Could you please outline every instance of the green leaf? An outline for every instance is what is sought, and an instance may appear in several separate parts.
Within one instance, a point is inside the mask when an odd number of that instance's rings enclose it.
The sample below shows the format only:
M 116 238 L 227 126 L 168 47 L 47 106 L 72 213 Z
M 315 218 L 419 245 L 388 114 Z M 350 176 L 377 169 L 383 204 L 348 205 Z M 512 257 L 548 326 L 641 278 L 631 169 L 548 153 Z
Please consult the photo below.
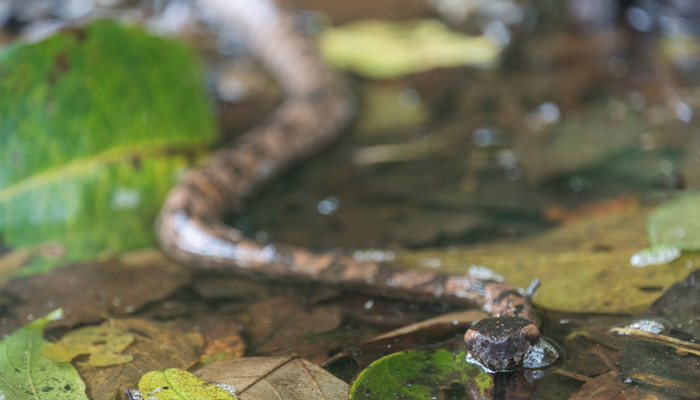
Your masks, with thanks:
M 91 258 L 101 251 L 109 253 L 145 247 L 154 243 L 152 223 L 165 195 L 179 174 L 203 153 L 215 134 L 214 122 L 208 108 L 201 65 L 192 51 L 182 45 L 149 35 L 137 28 L 121 26 L 112 22 L 100 21 L 82 30 L 64 32 L 39 43 L 25 45 L 17 44 L 0 52 L 0 154 L 0 238 L 10 246 L 19 247 L 55 240 L 68 250 L 65 261 Z M 32 268 L 43 269 L 48 265 L 39 260 Z
M 172 368 L 164 371 L 152 371 L 144 375 L 139 382 L 139 389 L 144 399 L 152 400 L 236 400 L 237 398 L 221 387 L 206 382 L 194 375 L 186 371 L 176 368 Z
M 70 332 L 63 336 L 59 342 L 47 344 L 42 350 L 41 354 L 45 357 L 55 361 L 69 362 L 79 355 L 90 354 L 88 362 L 79 362 L 80 365 L 101 366 L 107 366 L 126 363 L 132 361 L 133 357 L 127 354 L 119 354 L 133 342 L 134 337 L 130 334 L 121 330 L 102 326 L 88 326 Z
M 500 52 L 498 45 L 484 36 L 470 36 L 451 31 L 441 22 L 436 20 L 428 19 L 402 22 L 390 22 L 378 20 L 367 20 L 350 23 L 338 28 L 330 28 L 320 36 L 320 47 L 325 57 L 336 66 L 373 78 L 392 78 L 442 67 L 452 67 L 465 65 L 488 66 L 495 62 Z
M 687 191 L 681 193 L 678 197 L 659 206 L 654 212 L 649 215 L 647 227 L 649 238 L 653 246 L 659 246 L 663 245 L 676 247 L 681 250 L 700 250 L 700 210 L 697 205 L 700 204 L 700 192 L 694 191 Z
M 441 398 L 440 394 L 449 391 L 453 391 L 457 387 L 465 387 L 464 391 L 474 394 L 478 394 L 479 398 L 486 398 L 485 394 L 493 389 L 493 382 L 490 376 L 477 367 L 466 362 L 466 351 L 455 354 L 443 349 L 435 351 L 417 350 L 393 354 L 382 358 L 374 362 L 359 375 L 350 390 L 350 400 L 356 400 L 369 398 L 384 399 L 418 399 Z
M 0 398 L 16 400 L 32 399 L 61 400 L 87 400 L 85 393 L 85 385 L 72 365 L 67 362 L 57 362 L 44 358 L 41 354 L 41 350 L 48 342 L 43 339 L 43 327 L 53 320 L 60 318 L 63 312 L 59 309 L 44 317 L 38 319 L 14 332 L 7 338 L 0 342 Z

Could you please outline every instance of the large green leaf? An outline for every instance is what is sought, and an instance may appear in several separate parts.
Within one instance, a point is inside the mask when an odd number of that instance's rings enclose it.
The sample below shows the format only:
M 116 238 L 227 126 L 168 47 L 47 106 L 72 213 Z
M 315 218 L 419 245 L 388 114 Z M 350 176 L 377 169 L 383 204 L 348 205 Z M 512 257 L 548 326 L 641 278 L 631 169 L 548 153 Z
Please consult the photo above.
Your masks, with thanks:
M 66 247 L 68 260 L 90 258 L 100 251 L 112 252 L 143 247 L 153 243 L 152 222 L 165 195 L 177 176 L 214 138 L 214 124 L 208 108 L 201 66 L 192 51 L 182 45 L 146 34 L 139 29 L 102 21 L 80 30 L 64 32 L 39 43 L 26 45 L 16 44 L 0 52 L 0 214 L 0 239 L 12 246 L 22 246 L 55 240 Z
M 476 398 L 487 398 L 486 394 L 493 389 L 493 381 L 491 377 L 476 366 L 466 362 L 466 351 L 455 353 L 441 349 L 436 351 L 418 350 L 396 353 L 382 358 L 373 363 L 359 375 L 350 390 L 350 400 L 370 398 L 375 399 L 420 399 L 443 398 L 440 394 L 454 389 L 454 385 L 465 386 L 464 391 L 472 394 Z
M 16 331 L 0 343 L 0 398 L 18 400 L 80 400 L 87 399 L 85 392 L 85 385 L 72 365 L 67 362 L 58 362 L 49 360 L 41 355 L 41 349 L 49 343 L 43 339 L 43 327 L 50 322 L 60 316 L 60 309 L 49 315 L 34 321 L 28 325 Z

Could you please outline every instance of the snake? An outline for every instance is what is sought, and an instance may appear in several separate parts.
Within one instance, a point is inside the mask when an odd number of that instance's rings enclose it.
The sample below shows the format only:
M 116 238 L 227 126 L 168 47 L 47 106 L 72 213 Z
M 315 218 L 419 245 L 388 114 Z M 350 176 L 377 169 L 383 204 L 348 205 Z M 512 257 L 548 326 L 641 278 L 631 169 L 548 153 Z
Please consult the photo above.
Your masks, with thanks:
M 347 84 L 338 73 L 324 62 L 312 38 L 298 31 L 297 20 L 292 13 L 269 0 L 200 0 L 198 6 L 224 23 L 233 23 L 245 38 L 251 51 L 284 92 L 283 100 L 264 121 L 238 136 L 228 145 L 216 150 L 202 167 L 189 170 L 167 195 L 156 222 L 156 232 L 161 248 L 174 259 L 195 267 L 230 270 L 242 275 L 262 276 L 270 279 L 312 282 L 345 289 L 375 292 L 390 296 L 464 303 L 479 306 L 490 315 L 474 324 L 465 334 L 466 346 L 476 360 L 494 371 L 518 368 L 539 338 L 538 315 L 529 295 L 507 282 L 477 274 L 453 275 L 436 272 L 403 269 L 389 262 L 356 258 L 341 251 L 315 252 L 296 246 L 277 243 L 263 243 L 245 236 L 238 230 L 221 222 L 224 215 L 241 213 L 254 188 L 275 177 L 334 142 L 354 116 L 355 104 Z

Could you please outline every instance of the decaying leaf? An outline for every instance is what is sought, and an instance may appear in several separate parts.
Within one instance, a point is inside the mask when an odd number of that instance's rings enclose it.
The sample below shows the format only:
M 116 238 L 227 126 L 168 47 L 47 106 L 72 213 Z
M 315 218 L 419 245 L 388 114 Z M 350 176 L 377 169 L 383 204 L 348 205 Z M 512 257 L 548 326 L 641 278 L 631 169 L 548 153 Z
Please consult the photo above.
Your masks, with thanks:
M 60 269 L 47 274 L 16 279 L 0 289 L 18 299 L 20 303 L 11 310 L 19 319 L 29 315 L 42 315 L 49 311 L 49 307 L 63 307 L 66 315 L 58 324 L 70 327 L 79 324 L 96 323 L 108 316 L 128 315 L 154 301 L 165 298 L 190 281 L 191 270 L 169 259 L 157 250 L 145 250 L 125 255 L 121 260 L 79 265 Z
M 613 329 L 618 333 L 629 335 L 620 351 L 619 363 L 621 376 L 652 387 L 661 393 L 683 398 L 700 398 L 700 346 L 696 343 L 700 333 L 700 270 L 695 270 L 682 281 L 675 284 L 645 312 L 645 318 L 637 321 L 631 326 Z
M 220 361 L 232 359 L 236 359 L 242 357 L 245 351 L 245 343 L 243 339 L 240 335 L 232 335 L 225 337 L 217 338 L 207 342 L 200 360 L 204 364 L 208 364 L 216 361 Z
M 40 353 L 45 357 L 55 361 L 69 362 L 80 355 L 89 355 L 89 359 L 85 362 L 78 362 L 79 365 L 104 366 L 126 363 L 132 361 L 133 357 L 127 354 L 121 354 L 133 341 L 133 336 L 126 332 L 105 326 L 89 326 L 74 330 L 66 334 L 58 342 L 47 344 Z
M 444 314 L 437 317 L 404 326 L 398 329 L 382 334 L 335 355 L 324 363 L 324 367 L 330 368 L 334 365 L 340 365 L 348 359 L 352 359 L 361 370 L 381 356 L 417 348 L 428 343 L 437 343 L 454 338 L 465 332 L 472 323 L 489 315 L 480 310 L 467 310 L 459 312 Z
M 242 400 L 274 399 L 297 400 L 346 400 L 348 396 L 348 385 L 321 368 L 305 360 L 294 357 L 253 357 L 219 362 L 204 366 L 195 371 L 198 376 L 207 381 L 227 384 L 235 387 L 237 396 Z
M 41 350 L 48 342 L 43 339 L 43 327 L 53 320 L 61 317 L 63 311 L 59 309 L 42 318 L 36 320 L 15 332 L 0 342 L 0 398 L 16 400 L 87 400 L 85 393 L 85 385 L 74 368 L 70 363 L 53 361 L 41 356 Z
M 294 347 L 304 343 L 309 343 L 318 348 L 319 344 L 313 336 L 338 328 L 341 322 L 340 310 L 336 307 L 326 306 L 314 306 L 306 307 L 301 304 L 301 298 L 284 296 L 274 298 L 252 305 L 250 309 L 251 323 L 249 328 L 251 336 L 254 340 L 255 351 L 259 353 L 269 353 L 282 352 L 286 354 L 292 351 L 299 354 Z
M 235 400 L 238 398 L 220 387 L 204 381 L 196 376 L 186 371 L 180 369 L 172 368 L 164 371 L 153 371 L 149 372 L 142 377 L 139 383 L 139 390 L 144 398 L 148 400 Z
M 365 20 L 350 23 L 338 28 L 330 28 L 321 35 L 320 44 L 324 56 L 337 67 L 351 70 L 366 76 L 376 78 L 393 78 L 441 67 L 451 67 L 464 65 L 489 66 L 495 62 L 500 52 L 499 45 L 484 36 L 469 36 L 451 31 L 442 23 L 436 20 L 419 20 L 404 22 L 392 22 L 377 20 Z
M 133 361 L 125 364 L 120 364 L 107 367 L 97 367 L 86 365 L 78 365 L 78 369 L 86 384 L 88 394 L 92 400 L 114 400 L 116 396 L 128 389 L 137 387 L 140 379 L 144 371 L 163 370 L 170 368 L 177 368 L 186 369 L 197 363 L 203 344 L 202 336 L 197 333 L 185 333 L 174 329 L 168 324 L 136 319 L 115 320 L 107 320 L 102 327 L 130 333 L 134 338 L 134 343 L 127 348 L 126 352 L 134 357 Z
M 602 374 L 584 384 L 581 389 L 568 398 L 571 400 L 626 400 L 630 399 L 641 400 L 655 400 L 660 398 L 655 394 L 643 391 L 643 389 L 624 383 L 615 371 L 609 371 L 608 373 Z
M 451 251 L 420 251 L 409 253 L 397 253 L 397 263 L 409 267 L 428 269 L 427 264 L 439 265 L 441 270 L 455 274 L 466 274 L 472 265 L 487 266 L 506 278 L 510 282 L 520 287 L 526 287 L 536 278 L 540 279 L 541 285 L 534 300 L 538 305 L 549 309 L 586 312 L 634 313 L 643 311 L 657 298 L 662 290 L 687 274 L 688 265 L 700 265 L 700 255 L 691 253 L 684 255 L 668 264 L 638 268 L 630 265 L 630 258 L 636 251 L 647 246 L 643 228 L 646 215 L 643 210 L 635 209 L 618 214 L 613 214 L 573 221 L 542 235 L 503 243 L 484 244 L 477 247 Z

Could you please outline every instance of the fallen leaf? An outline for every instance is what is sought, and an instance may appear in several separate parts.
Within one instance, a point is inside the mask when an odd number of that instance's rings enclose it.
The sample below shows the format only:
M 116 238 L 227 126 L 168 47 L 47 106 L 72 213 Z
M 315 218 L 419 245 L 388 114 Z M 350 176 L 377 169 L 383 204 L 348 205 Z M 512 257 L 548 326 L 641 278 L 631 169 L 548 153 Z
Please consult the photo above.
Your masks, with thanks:
M 646 312 L 641 322 L 649 321 L 659 329 L 655 334 L 649 329 L 614 328 L 614 332 L 630 335 L 621 348 L 619 357 L 620 375 L 625 378 L 630 378 L 640 383 L 651 386 L 661 392 L 675 397 L 700 398 L 700 345 L 696 343 L 700 335 L 700 270 L 696 270 L 682 281 L 675 284 L 662 296 L 653 303 Z
M 347 358 L 352 358 L 360 369 L 364 368 L 379 357 L 390 354 L 411 349 L 419 348 L 427 343 L 437 343 L 454 338 L 456 335 L 461 336 L 473 322 L 488 316 L 485 312 L 476 309 L 445 314 L 405 326 L 382 334 L 335 355 L 322 365 L 326 368 L 331 369 L 333 364 L 345 362 Z
M 697 205 L 700 201 L 700 192 L 694 191 L 685 191 L 680 193 L 678 197 L 659 206 L 649 215 L 648 222 L 648 231 L 650 242 L 656 246 L 663 245 L 672 246 L 684 250 L 700 250 L 700 216 Z
M 132 362 L 105 367 L 97 367 L 86 365 L 77 365 L 78 369 L 87 386 L 87 392 L 91 400 L 113 400 L 127 389 L 137 387 L 139 380 L 145 371 L 160 370 L 171 368 L 188 369 L 197 362 L 203 345 L 202 337 L 197 333 L 185 333 L 170 328 L 170 324 L 153 322 L 139 319 L 129 319 L 119 320 L 115 319 L 107 321 L 100 326 L 130 333 L 134 338 L 134 343 L 125 351 L 134 357 Z
M 498 45 L 484 36 L 470 36 L 452 31 L 444 24 L 436 20 L 421 20 L 394 22 L 378 20 L 366 20 L 349 23 L 341 27 L 327 29 L 320 37 L 320 46 L 325 58 L 337 67 L 355 72 L 373 78 L 394 78 L 409 74 L 442 67 L 453 67 L 465 65 L 480 66 L 489 66 L 494 64 L 500 52 Z
M 242 400 L 274 399 L 297 400 L 346 400 L 348 396 L 348 385 L 321 368 L 307 361 L 293 357 L 255 357 L 224 361 L 206 365 L 194 371 L 204 380 L 231 385 L 236 388 L 236 394 Z
M 220 387 L 206 382 L 194 375 L 186 371 L 179 369 L 172 368 L 164 371 L 153 371 L 149 372 L 142 377 L 139 383 L 139 390 L 144 398 L 148 400 L 236 400 L 237 398 L 227 391 Z
M 5 243 L 15 248 L 34 245 L 53 240 L 65 245 L 67 253 L 61 259 L 37 257 L 29 267 L 30 272 L 45 271 L 56 264 L 91 258 L 106 251 L 117 252 L 155 245 L 152 223 L 167 192 L 177 179 L 178 172 L 188 167 L 213 139 L 216 132 L 204 88 L 202 68 L 193 51 L 178 43 L 148 34 L 139 28 L 123 26 L 113 21 L 102 20 L 83 28 L 60 32 L 38 43 L 15 43 L 1 50 L 0 64 L 3 74 L 0 84 L 0 142 L 3 148 L 0 154 L 0 235 Z
M 71 331 L 66 334 L 57 342 L 46 345 L 42 350 L 41 354 L 45 357 L 54 361 L 69 362 L 80 355 L 90 355 L 87 362 L 78 362 L 79 365 L 102 366 L 107 366 L 126 363 L 132 361 L 133 357 L 127 354 L 121 354 L 133 341 L 133 336 L 123 331 L 103 326 L 88 326 Z
M 454 274 L 466 274 L 471 265 L 487 266 L 517 286 L 525 288 L 536 278 L 540 279 L 541 285 L 534 299 L 538 305 L 547 309 L 586 312 L 633 313 L 643 312 L 659 295 L 661 291 L 686 275 L 690 265 L 700 265 L 700 254 L 688 253 L 668 264 L 637 268 L 630 264 L 630 257 L 641 248 L 647 247 L 648 243 L 644 234 L 645 211 L 641 209 L 632 209 L 619 213 L 576 220 L 543 234 L 517 240 L 510 240 L 450 251 L 438 250 L 423 250 L 411 252 L 397 252 L 395 263 L 404 267 L 428 270 L 435 272 L 436 268 L 428 268 L 427 264 L 438 265 L 437 271 Z
M 9 309 L 21 320 L 31 315 L 41 315 L 47 313 L 50 307 L 64 307 L 66 318 L 54 324 L 71 327 L 75 325 L 99 322 L 107 316 L 127 315 L 139 310 L 145 305 L 157 300 L 165 298 L 189 282 L 192 271 L 168 258 L 159 251 L 147 250 L 125 255 L 122 260 L 72 266 L 60 269 L 47 274 L 16 279 L 5 284 L 1 291 L 11 295 L 20 301 Z
M 14 332 L 8 337 L 0 342 L 0 398 L 11 400 L 87 400 L 85 393 L 85 385 L 75 369 L 70 363 L 53 361 L 41 356 L 41 349 L 50 342 L 43 339 L 43 327 L 53 320 L 61 317 L 62 311 L 58 309 L 44 317 L 38 319 Z
M 306 307 L 302 306 L 300 298 L 296 297 L 283 296 L 274 298 L 254 304 L 250 308 L 251 321 L 249 327 L 250 336 L 253 342 L 252 346 L 256 354 L 268 354 L 278 352 L 290 353 L 296 351 L 296 346 L 311 343 L 318 348 L 319 343 L 314 338 L 321 334 L 332 330 L 338 327 L 342 321 L 340 311 L 337 307 L 325 306 L 313 306 Z
M 209 364 L 214 362 L 232 359 L 236 359 L 242 357 L 245 351 L 245 343 L 243 339 L 240 335 L 233 335 L 214 339 L 206 343 L 204 351 L 199 361 L 204 364 Z
M 453 353 L 443 349 L 434 351 L 424 350 L 415 350 L 393 354 L 382 358 L 373 363 L 358 376 L 350 390 L 350 400 L 356 400 L 368 398 L 377 399 L 390 399 L 394 398 L 409 399 L 419 399 L 440 398 L 443 393 L 450 390 L 453 385 L 464 385 L 466 393 L 472 393 L 472 398 L 489 398 L 486 393 L 493 393 L 494 385 L 493 378 L 478 367 L 466 362 L 466 352 Z
M 585 383 L 578 391 L 569 397 L 569 400 L 655 400 L 660 398 L 657 395 L 647 392 L 637 387 L 624 383 L 619 377 L 616 371 L 610 371 L 595 378 Z

